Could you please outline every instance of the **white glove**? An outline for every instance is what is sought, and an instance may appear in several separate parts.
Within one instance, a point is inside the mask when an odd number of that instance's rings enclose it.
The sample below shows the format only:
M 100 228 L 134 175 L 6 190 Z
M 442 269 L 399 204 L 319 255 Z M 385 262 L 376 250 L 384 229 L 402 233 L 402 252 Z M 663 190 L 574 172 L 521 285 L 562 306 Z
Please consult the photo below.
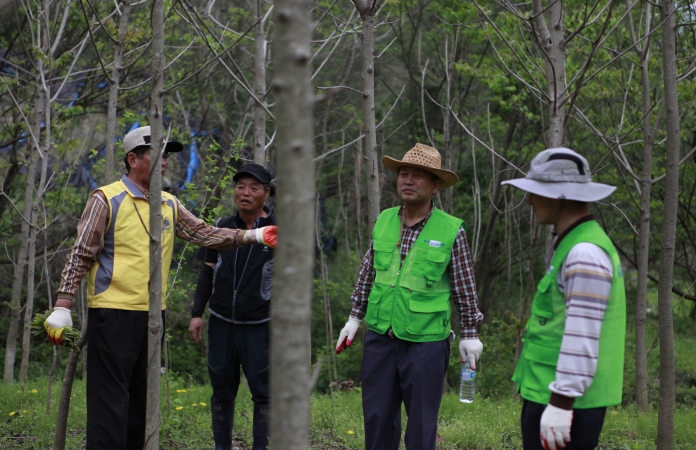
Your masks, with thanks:
M 73 324 L 70 312 L 70 309 L 62 307 L 55 307 L 53 311 L 45 321 L 44 323 L 44 327 L 48 335 L 48 340 L 59 345 L 62 336 L 63 330 L 67 326 L 71 327 Z
M 472 369 L 476 370 L 476 362 L 479 358 L 483 349 L 483 346 L 481 342 L 478 338 L 473 339 L 466 339 L 460 340 L 459 347 L 460 355 L 463 361 L 467 359 Z
M 553 450 L 566 448 L 566 444 L 570 442 L 570 431 L 572 423 L 573 411 L 559 408 L 549 404 L 545 409 L 541 417 L 540 428 L 540 436 L 542 445 L 545 450 Z
M 348 347 L 352 344 L 354 338 L 359 328 L 361 320 L 350 318 L 341 331 L 338 340 L 336 347 L 336 354 L 340 354 L 342 350 L 346 349 Z

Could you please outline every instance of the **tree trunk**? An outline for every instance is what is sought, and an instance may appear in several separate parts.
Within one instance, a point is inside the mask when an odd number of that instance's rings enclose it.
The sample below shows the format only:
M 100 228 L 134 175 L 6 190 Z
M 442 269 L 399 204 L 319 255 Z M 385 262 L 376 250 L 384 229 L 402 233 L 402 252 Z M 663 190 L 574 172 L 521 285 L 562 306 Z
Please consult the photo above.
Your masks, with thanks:
M 62 386 L 57 414 L 56 428 L 54 440 L 54 450 L 64 450 L 67 431 L 67 421 L 69 413 L 70 400 L 72 393 L 72 389 L 78 360 L 81 354 L 80 350 L 71 350 L 66 365 L 65 373 Z M 82 338 L 78 341 L 77 346 L 81 351 L 87 342 L 87 336 L 88 324 L 85 316 L 85 319 L 82 324 Z
M 33 202 L 31 218 L 32 225 L 30 233 L 28 256 L 27 287 L 27 298 L 25 306 L 22 347 L 22 357 L 20 367 L 20 383 L 24 383 L 27 376 L 31 346 L 31 325 L 33 317 L 34 293 L 34 274 L 36 262 L 36 242 L 38 231 L 39 213 L 45 187 L 48 170 L 49 152 L 51 145 L 51 93 L 48 83 L 36 83 L 41 95 L 40 112 L 44 122 L 44 144 L 42 152 L 37 152 L 40 156 L 42 161 L 39 185 Z M 44 28 L 43 37 L 43 52 L 47 55 L 50 51 L 49 34 Z M 42 78 L 47 78 L 42 63 L 38 67 Z M 41 140 L 39 135 L 36 136 L 38 146 L 41 147 Z M 44 14 L 49 15 L 48 6 L 44 10 Z
M 286 450 L 306 450 L 309 446 L 310 404 L 310 331 L 314 249 L 315 189 L 313 177 L 306 175 L 314 173 L 313 118 L 313 91 L 310 84 L 311 72 L 310 58 L 312 54 L 310 44 L 312 29 L 310 1 L 304 0 L 277 0 L 275 4 L 274 21 L 276 28 L 274 55 L 276 74 L 274 85 L 276 104 L 278 183 L 277 215 L 280 233 L 276 259 L 277 270 L 273 282 L 275 295 L 272 301 L 270 383 L 271 414 L 270 427 L 272 446 Z
M 649 402 L 648 389 L 646 334 L 647 309 L 647 292 L 651 215 L 650 209 L 652 182 L 652 158 L 654 138 L 654 131 L 651 125 L 651 94 L 649 64 L 649 37 L 643 45 L 636 48 L 641 60 L 641 76 L 643 108 L 643 131 L 644 137 L 643 160 L 640 200 L 640 231 L 637 261 L 637 271 L 638 269 L 635 321 L 636 359 L 636 403 L 638 408 L 643 411 L 647 411 Z M 645 26 L 646 34 L 650 32 L 652 13 L 651 3 L 646 3 Z M 633 42 L 637 44 L 637 39 L 632 29 Z M 633 26 L 632 17 L 628 25 Z
M 106 185 L 114 182 L 114 176 L 116 171 L 114 149 L 115 131 L 117 120 L 117 105 L 122 67 L 122 59 L 125 40 L 131 7 L 131 0 L 122 0 L 120 6 L 121 14 L 114 57 L 109 94 L 107 113 L 106 134 L 106 149 L 104 173 Z
M 453 153 L 451 131 L 451 66 L 456 50 L 454 44 L 456 41 L 456 34 L 453 40 L 453 47 L 450 51 L 452 58 L 452 62 L 448 53 L 448 36 L 445 36 L 445 65 L 446 87 L 446 103 L 443 112 L 444 167 L 445 169 L 454 171 L 452 166 L 453 160 Z M 445 211 L 449 214 L 453 214 L 454 208 L 454 204 L 453 195 L 454 189 L 446 189 L 444 192 L 444 205 Z
M 659 336 L 660 350 L 660 377 L 657 448 L 661 450 L 672 450 L 673 444 L 675 377 L 675 362 L 672 309 L 672 292 L 679 181 L 680 131 L 677 88 L 675 4 L 673 0 L 662 0 L 661 6 L 663 53 L 663 68 L 666 117 L 666 173 L 664 193 L 664 213 L 663 220 L 658 292 Z
M 564 18 L 562 2 L 553 0 L 546 9 L 542 7 L 541 0 L 533 0 L 533 12 L 535 16 L 534 22 L 539 40 L 539 47 L 545 54 L 545 70 L 546 74 L 549 118 L 547 148 L 555 148 L 563 145 L 565 138 L 564 109 L 561 105 L 566 92 L 566 78 L 565 45 L 563 41 L 563 22 Z M 553 247 L 554 239 L 551 226 L 546 226 L 546 233 L 544 257 L 545 266 L 549 266 L 553 253 Z M 548 21 L 544 17 L 544 9 L 548 17 Z
M 261 0 L 252 0 L 254 8 L 254 20 L 258 22 L 254 28 L 255 49 L 254 64 L 254 91 L 257 98 L 265 104 L 266 102 L 266 68 L 265 64 L 267 43 L 262 20 L 264 14 Z M 255 102 L 253 108 L 253 141 L 254 163 L 265 166 L 266 124 L 266 113 L 263 106 Z
M 369 229 L 374 226 L 380 211 L 380 194 L 376 136 L 375 106 L 374 69 L 374 44 L 375 14 L 380 5 L 380 0 L 352 0 L 363 20 L 362 49 L 363 107 L 363 130 L 365 137 L 365 155 L 367 166 L 368 221 Z
M 149 201 L 150 214 L 149 221 L 150 245 L 149 311 L 148 330 L 148 363 L 147 376 L 146 439 L 144 450 L 159 450 L 161 349 L 162 323 L 162 258 L 161 237 L 162 229 L 161 196 L 162 181 L 161 164 L 163 145 L 162 109 L 164 56 L 164 13 L 163 0 L 154 0 L 152 6 L 151 26 L 153 31 L 152 50 L 152 87 L 150 95 L 150 111 L 151 141 L 149 188 L 150 192 Z
M 14 383 L 14 366 L 16 358 L 17 341 L 19 326 L 20 304 L 22 293 L 25 265 L 26 265 L 29 244 L 30 226 L 27 221 L 31 220 L 37 158 L 40 152 L 40 138 L 43 102 L 42 97 L 43 92 L 40 76 L 37 74 L 36 85 L 36 93 L 34 106 L 33 141 L 33 147 L 28 150 L 30 152 L 28 156 L 29 162 L 25 192 L 20 233 L 20 246 L 14 269 L 14 273 L 11 296 L 11 300 L 9 304 L 10 314 L 10 320 L 6 344 L 4 366 L 4 383 Z

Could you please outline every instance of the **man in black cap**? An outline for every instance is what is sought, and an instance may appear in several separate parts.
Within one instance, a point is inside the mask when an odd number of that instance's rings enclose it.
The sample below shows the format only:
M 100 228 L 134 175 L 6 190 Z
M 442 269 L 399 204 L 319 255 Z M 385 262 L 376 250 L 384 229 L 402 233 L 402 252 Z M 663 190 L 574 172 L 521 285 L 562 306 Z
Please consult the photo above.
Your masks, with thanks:
M 235 402 L 240 382 L 240 365 L 246 376 L 254 404 L 253 427 L 253 450 L 267 449 L 268 443 L 269 396 L 269 332 L 271 288 L 274 265 L 273 250 L 266 245 L 252 245 L 227 251 L 203 250 L 205 263 L 200 271 L 197 285 L 189 330 L 191 339 L 197 344 L 201 342 L 204 326 L 202 315 L 208 301 L 210 314 L 208 330 L 209 343 L 208 360 L 209 375 L 213 389 L 211 401 L 212 425 L 216 450 L 231 450 Z M 271 174 L 263 167 L 257 164 L 246 164 L 233 177 L 235 203 L 238 209 L 234 215 L 217 220 L 216 227 L 250 230 L 275 224 L 276 218 L 264 204 L 271 194 Z
M 54 309 L 44 324 L 51 342 L 60 343 L 64 327 L 73 325 L 70 310 L 73 298 L 83 278 L 87 276 L 88 319 L 89 323 L 87 369 L 87 407 L 86 448 L 90 450 L 113 449 L 141 450 L 145 441 L 149 291 L 148 287 L 150 266 L 148 250 L 150 238 L 148 227 L 149 221 L 150 126 L 144 126 L 131 131 L 123 139 L 126 173 L 120 180 L 97 189 L 91 194 L 79 224 L 74 246 L 67 258 Z M 231 250 L 243 245 L 261 242 L 275 247 L 275 227 L 256 230 L 217 228 L 209 226 L 185 209 L 175 196 L 162 191 L 161 207 L 162 221 L 162 314 L 164 319 L 167 283 L 175 236 L 198 245 L 221 250 Z M 182 143 L 166 141 L 160 168 L 164 176 L 168 153 L 182 151 Z

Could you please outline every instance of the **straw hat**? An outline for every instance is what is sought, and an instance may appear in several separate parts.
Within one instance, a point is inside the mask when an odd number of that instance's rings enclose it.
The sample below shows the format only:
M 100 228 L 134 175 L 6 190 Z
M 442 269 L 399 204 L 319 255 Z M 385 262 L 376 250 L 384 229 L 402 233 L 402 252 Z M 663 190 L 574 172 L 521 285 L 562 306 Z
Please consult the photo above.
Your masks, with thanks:
M 590 168 L 587 160 L 576 152 L 567 148 L 553 148 L 542 151 L 531 162 L 531 167 L 525 178 L 502 181 L 502 185 L 508 184 L 524 191 L 544 197 L 555 199 L 565 199 L 586 202 L 595 202 L 607 197 L 613 193 L 616 187 L 600 183 L 592 182 Z
M 442 168 L 441 156 L 437 149 L 418 143 L 405 154 L 402 160 L 397 160 L 388 156 L 382 157 L 382 163 L 391 170 L 398 173 L 399 168 L 404 166 L 420 168 L 429 172 L 435 175 L 440 179 L 441 185 L 440 189 L 443 190 L 452 186 L 458 181 L 458 176 L 453 172 Z

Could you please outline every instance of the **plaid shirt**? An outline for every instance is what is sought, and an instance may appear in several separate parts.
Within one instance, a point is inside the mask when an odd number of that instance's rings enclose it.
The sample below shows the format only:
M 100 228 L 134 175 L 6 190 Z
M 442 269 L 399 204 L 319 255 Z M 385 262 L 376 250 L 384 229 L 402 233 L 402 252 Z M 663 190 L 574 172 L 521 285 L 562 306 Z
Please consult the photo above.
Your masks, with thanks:
M 477 294 L 472 261 L 464 228 L 460 227 L 452 248 L 452 255 L 448 270 L 451 286 L 451 295 L 459 314 L 461 327 L 461 339 L 477 339 L 477 326 L 483 321 L 483 314 L 477 309 Z M 376 275 L 373 260 L 372 242 L 363 260 L 352 296 L 352 310 L 349 317 L 360 320 L 364 318 L 367 308 L 369 295 Z M 427 217 L 413 226 L 409 227 L 404 224 L 402 228 L 401 245 L 401 258 L 402 264 L 433 211 Z M 401 210 L 398 215 L 401 217 Z
M 61 276 L 61 282 L 58 292 L 58 298 L 72 299 L 80 285 L 83 278 L 97 259 L 104 245 L 104 238 L 109 220 L 109 208 L 104 194 L 100 191 L 96 191 L 89 199 L 78 225 L 77 237 L 72 250 L 67 257 L 67 261 Z M 237 230 L 222 228 L 217 228 L 210 226 L 187 210 L 175 196 L 177 211 L 176 236 L 181 239 L 198 245 L 221 250 L 230 250 L 239 246 L 236 238 Z M 145 198 L 149 198 L 149 192 L 141 192 Z

